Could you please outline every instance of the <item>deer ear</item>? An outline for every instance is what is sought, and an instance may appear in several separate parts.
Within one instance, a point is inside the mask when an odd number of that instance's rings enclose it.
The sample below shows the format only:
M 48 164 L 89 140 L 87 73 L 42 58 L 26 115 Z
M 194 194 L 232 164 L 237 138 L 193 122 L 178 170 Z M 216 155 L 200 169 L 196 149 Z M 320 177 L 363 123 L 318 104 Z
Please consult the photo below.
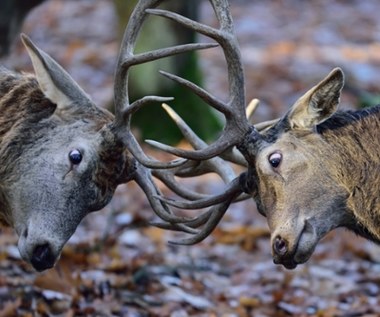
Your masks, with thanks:
M 343 71 L 339 68 L 334 68 L 329 74 L 329 75 L 318 84 L 311 89 L 299 99 L 297 101 L 290 110 L 287 115 L 288 120 L 291 128 L 296 129 L 312 129 L 317 125 L 326 120 L 334 114 L 339 106 L 340 94 L 344 84 L 344 76 Z
M 65 70 L 47 54 L 35 46 L 35 45 L 25 34 L 21 34 L 21 39 L 28 52 L 31 59 L 38 83 L 45 96 L 57 105 L 57 109 L 62 110 L 74 110 L 73 107 L 80 107 L 87 106 L 93 103 L 87 95 Z

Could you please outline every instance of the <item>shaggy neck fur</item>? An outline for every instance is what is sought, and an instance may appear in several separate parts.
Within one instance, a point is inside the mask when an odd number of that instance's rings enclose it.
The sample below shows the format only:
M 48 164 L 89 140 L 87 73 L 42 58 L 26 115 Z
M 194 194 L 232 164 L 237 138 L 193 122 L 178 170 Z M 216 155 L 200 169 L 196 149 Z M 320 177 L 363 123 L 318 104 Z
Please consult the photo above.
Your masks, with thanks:
M 337 181 L 343 185 L 348 194 L 347 207 L 353 214 L 356 222 L 352 224 L 350 229 L 376 242 L 380 242 L 380 195 L 379 191 L 380 183 L 380 106 L 375 107 L 353 112 L 346 112 L 338 113 L 325 122 L 318 126 L 318 131 L 324 138 L 326 142 L 330 145 L 329 154 L 335 165 Z

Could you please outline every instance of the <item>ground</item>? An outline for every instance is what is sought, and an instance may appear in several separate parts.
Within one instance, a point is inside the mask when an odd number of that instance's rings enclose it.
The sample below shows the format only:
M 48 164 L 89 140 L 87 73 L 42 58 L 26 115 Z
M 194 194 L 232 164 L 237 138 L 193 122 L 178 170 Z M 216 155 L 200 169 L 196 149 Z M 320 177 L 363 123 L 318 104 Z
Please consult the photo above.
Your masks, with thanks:
M 0 316 L 225 316 L 254 317 L 275 316 L 380 316 L 380 248 L 342 229 L 329 234 L 318 246 L 313 256 L 307 263 L 289 271 L 272 263 L 270 249 L 269 232 L 264 218 L 258 214 L 252 200 L 233 205 L 212 235 L 203 242 L 194 246 L 175 246 L 167 243 L 184 235 L 165 231 L 148 225 L 155 218 L 143 194 L 134 183 L 119 187 L 111 203 L 103 210 L 87 217 L 67 245 L 56 268 L 41 274 L 35 272 L 19 258 L 16 235 L 9 229 L 2 229 L 0 237 Z M 345 107 L 354 108 L 369 98 L 376 99 L 380 74 L 380 23 L 377 16 L 380 8 L 378 1 L 264 1 L 231 0 L 231 9 L 240 43 L 247 82 L 247 101 L 255 97 L 263 101 L 254 121 L 273 118 L 284 112 L 296 98 L 326 75 L 333 67 L 340 66 L 345 71 L 347 80 L 342 99 Z M 108 105 L 112 97 L 112 78 L 118 47 L 115 17 L 111 1 L 69 1 L 51 0 L 31 13 L 23 30 L 42 48 L 57 59 L 92 97 L 97 104 Z M 226 87 L 224 64 L 222 57 L 215 49 L 201 54 L 207 88 L 224 98 Z M 11 56 L 3 63 L 23 70 L 30 70 L 29 61 L 21 45 L 17 42 Z M 217 192 L 221 186 L 212 175 L 188 182 L 188 186 L 201 191 Z M 215 23 L 212 12 L 207 3 L 202 3 L 201 18 L 211 24 Z

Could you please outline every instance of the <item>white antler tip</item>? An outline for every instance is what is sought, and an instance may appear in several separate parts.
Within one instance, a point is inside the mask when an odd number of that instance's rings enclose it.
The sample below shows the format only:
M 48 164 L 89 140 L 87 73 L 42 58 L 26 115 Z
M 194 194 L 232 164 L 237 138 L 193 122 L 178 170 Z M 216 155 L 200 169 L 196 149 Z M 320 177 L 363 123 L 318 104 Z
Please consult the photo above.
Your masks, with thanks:
M 254 98 L 254 99 L 251 100 L 246 109 L 246 115 L 249 120 L 253 115 L 259 105 L 260 102 L 259 99 Z

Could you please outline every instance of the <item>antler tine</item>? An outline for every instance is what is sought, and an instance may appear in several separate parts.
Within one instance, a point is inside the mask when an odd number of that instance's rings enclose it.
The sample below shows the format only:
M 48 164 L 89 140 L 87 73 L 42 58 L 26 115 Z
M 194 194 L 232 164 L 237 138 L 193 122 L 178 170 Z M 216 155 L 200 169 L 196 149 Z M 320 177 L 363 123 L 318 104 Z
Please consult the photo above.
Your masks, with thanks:
M 215 142 L 208 146 L 199 150 L 189 151 L 155 143 L 154 144 L 163 150 L 178 156 L 194 160 L 206 160 L 219 155 L 240 142 L 242 137 L 249 131 L 250 125 L 245 114 L 245 95 L 243 70 L 240 53 L 236 37 L 234 36 L 232 18 L 229 12 L 229 3 L 225 0 L 211 0 L 212 4 L 220 25 L 220 29 L 216 29 L 189 19 L 178 14 L 165 10 L 151 9 L 147 10 L 148 13 L 165 17 L 215 40 L 222 48 L 226 57 L 229 81 L 229 92 L 230 96 L 229 101 L 225 103 L 219 100 L 198 86 L 180 77 L 162 71 L 165 76 L 190 89 L 204 100 L 211 106 L 225 115 L 226 119 L 226 124 L 224 130 L 221 135 Z
M 220 206 L 224 206 L 225 202 L 219 205 L 213 207 L 207 212 L 199 216 L 192 219 L 173 215 L 168 207 L 162 202 L 161 194 L 151 178 L 151 172 L 137 163 L 136 170 L 134 174 L 134 179 L 145 192 L 150 203 L 157 216 L 167 223 L 152 223 L 152 224 L 162 228 L 179 231 L 191 234 L 194 236 L 189 239 L 193 243 L 203 240 L 215 227 L 223 216 L 232 200 L 241 193 L 240 187 L 236 186 L 238 182 L 235 182 L 235 187 L 230 191 L 229 195 L 231 198 L 225 209 L 217 207 Z M 171 243 L 184 244 L 192 244 L 185 239 L 184 241 L 173 242 Z M 194 229 L 204 225 L 204 227 L 200 230 Z
M 226 151 L 220 154 L 220 157 L 227 161 L 234 163 L 241 166 L 246 167 L 248 166 L 248 164 L 246 160 L 242 154 L 234 147 L 227 149 Z
M 249 121 L 253 116 L 259 105 L 259 102 L 261 102 L 257 99 L 253 99 L 248 105 L 246 109 L 246 116 Z
M 189 240 L 180 241 L 179 243 L 194 243 L 203 239 L 213 230 L 222 217 L 231 202 L 241 195 L 240 182 L 240 177 L 235 178 L 235 174 L 231 167 L 219 157 L 215 157 L 206 161 L 199 162 L 195 161 L 190 161 L 186 164 L 180 167 L 169 170 L 159 170 L 153 171 L 153 174 L 166 184 L 170 189 L 181 197 L 191 200 L 189 201 L 180 201 L 170 200 L 157 196 L 163 203 L 185 209 L 197 209 L 217 205 L 194 219 L 184 224 L 190 228 L 203 226 L 203 228 Z M 223 192 L 217 195 L 203 195 L 203 197 L 197 197 L 201 194 L 196 194 L 196 198 L 192 191 L 190 196 L 186 189 L 174 180 L 174 175 L 182 177 L 187 177 L 205 173 L 205 171 L 210 172 L 215 172 L 223 179 L 225 183 L 229 183 Z M 177 125 L 185 137 L 194 148 L 200 149 L 208 145 L 198 137 L 176 112 L 167 105 L 163 104 L 164 108 Z M 177 225 L 172 223 L 156 223 L 157 227 L 173 230 L 182 231 Z M 250 196 L 245 196 L 244 200 Z M 226 206 L 224 202 L 228 202 Z
M 207 212 L 202 214 L 194 220 L 190 221 L 186 223 L 186 226 L 190 228 L 197 228 L 207 223 L 213 211 L 211 207 Z M 169 230 L 178 231 L 183 231 L 179 228 L 178 228 L 176 224 L 164 222 L 151 222 L 151 224 L 160 228 Z M 197 234 L 201 231 L 197 231 L 199 232 L 193 234 Z
M 224 163 L 222 159 L 216 157 L 206 161 L 189 161 L 185 164 L 179 167 L 168 170 L 153 170 L 153 175 L 158 178 L 175 193 L 181 197 L 189 200 L 196 201 L 205 199 L 209 199 L 215 196 L 201 194 L 186 189 L 175 180 L 174 176 L 187 177 L 202 175 L 208 172 L 215 172 L 226 182 L 228 182 L 235 177 L 235 175 L 231 167 Z M 185 137 L 193 147 L 199 149 L 207 146 L 207 144 L 196 135 L 192 130 L 172 108 L 165 104 L 161 105 L 177 125 Z M 150 143 L 152 142 L 148 141 L 146 142 Z
M 152 208 L 158 217 L 165 221 L 168 226 L 170 226 L 171 230 L 175 230 L 191 234 L 199 234 L 200 231 L 194 228 L 197 228 L 196 224 L 203 222 L 201 217 L 196 217 L 192 219 L 187 218 L 183 217 L 179 217 L 172 214 L 170 210 L 164 203 L 160 201 L 157 197 L 160 197 L 160 193 L 158 189 L 154 186 L 154 182 L 148 177 L 144 174 L 136 174 L 135 180 L 143 190 L 146 194 Z
M 227 164 L 219 157 L 216 157 L 211 159 L 204 161 L 197 162 L 196 164 L 185 164 L 180 167 L 176 169 L 175 173 L 177 176 L 186 177 L 195 176 L 207 173 L 208 172 L 214 172 L 220 176 L 224 182 L 228 182 L 232 180 L 235 176 L 235 174 L 231 167 Z M 207 143 L 206 143 L 196 135 L 196 134 L 186 123 L 171 107 L 166 104 L 161 105 L 171 118 L 176 124 L 185 138 L 195 150 L 200 150 L 207 147 Z M 154 146 L 157 143 L 148 140 L 147 142 Z
M 267 121 L 258 123 L 254 125 L 257 130 L 258 131 L 260 132 L 268 129 L 273 126 L 277 123 L 278 123 L 280 119 L 274 119 Z
M 221 202 L 230 195 L 230 189 L 234 192 L 236 191 L 237 180 L 234 170 L 221 158 L 215 157 L 205 161 L 189 161 L 180 167 L 165 171 L 161 170 L 153 171 L 153 174 L 166 184 L 170 189 L 181 197 L 182 197 L 191 201 L 182 202 L 170 200 L 166 200 L 165 198 L 158 197 L 161 201 L 179 208 L 190 209 L 197 209 L 207 207 Z M 179 183 L 175 181 L 174 176 L 187 177 L 202 175 L 209 172 L 213 172 L 219 175 L 225 183 L 230 183 L 223 193 L 216 195 L 201 195 L 185 189 Z M 184 136 L 195 149 L 201 149 L 207 146 L 207 144 L 197 136 L 194 132 L 174 110 L 167 105 L 163 104 L 164 108 L 179 128 Z
M 206 213 L 202 214 L 194 220 L 190 221 L 186 223 L 187 228 L 197 228 L 203 226 L 201 230 L 194 234 L 192 237 L 175 241 L 169 241 L 169 243 L 179 245 L 190 245 L 198 243 L 205 239 L 215 228 L 219 223 L 230 205 L 240 193 L 238 189 L 235 194 L 236 195 L 232 195 L 227 199 L 221 203 L 210 208 Z M 164 229 L 178 231 L 184 231 L 178 227 L 177 224 L 158 222 L 160 223 L 153 223 L 151 224 Z
M 249 121 L 251 119 L 256 110 L 259 105 L 259 100 L 257 99 L 253 99 L 248 105 L 246 109 L 246 115 Z M 254 125 L 257 131 L 263 131 L 268 129 L 277 123 L 280 119 L 273 119 L 275 120 L 271 120 L 263 122 L 258 123 Z
M 209 197 L 209 195 L 203 194 L 193 191 L 190 190 L 183 187 L 175 180 L 174 173 L 169 173 L 168 174 L 166 170 L 165 171 L 158 169 L 152 171 L 153 176 L 157 178 L 163 182 L 167 187 L 179 196 L 186 199 L 191 200 L 196 200 L 203 199 Z
M 221 203 L 227 199 L 232 195 L 236 195 L 238 191 L 240 195 L 240 182 L 239 184 L 240 178 L 238 177 L 228 184 L 228 186 L 220 194 L 208 197 L 194 201 L 181 201 L 169 199 L 161 196 L 155 196 L 163 202 L 174 207 L 185 209 L 199 209 L 212 206 Z
M 164 204 L 157 197 L 161 195 L 159 190 L 153 181 L 150 171 L 145 168 L 137 163 L 135 172 L 133 178 L 145 193 L 156 215 L 165 221 L 172 223 L 176 223 L 178 228 L 182 228 L 185 232 L 189 232 L 188 231 L 186 226 L 181 226 L 182 223 L 192 222 L 195 218 L 190 218 L 180 217 L 173 215 L 170 209 Z
M 200 231 L 189 238 L 183 239 L 176 241 L 168 241 L 172 244 L 183 245 L 192 245 L 200 242 L 210 235 L 210 234 L 215 228 L 219 223 L 230 205 L 233 201 L 236 196 L 231 196 L 229 199 L 215 206 L 211 207 L 207 215 L 207 221 L 204 226 Z

